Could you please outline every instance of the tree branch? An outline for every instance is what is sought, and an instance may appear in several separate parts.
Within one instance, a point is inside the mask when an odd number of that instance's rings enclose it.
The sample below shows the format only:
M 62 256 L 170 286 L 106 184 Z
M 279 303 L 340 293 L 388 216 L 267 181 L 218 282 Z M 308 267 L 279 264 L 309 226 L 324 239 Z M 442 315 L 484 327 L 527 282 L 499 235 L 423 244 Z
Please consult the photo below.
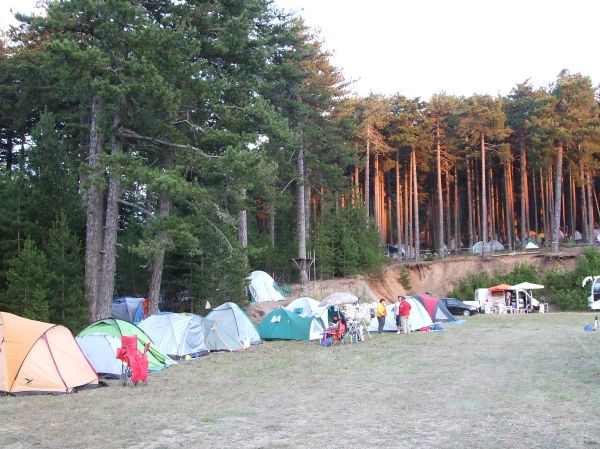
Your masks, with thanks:
M 229 251 L 229 255 L 231 256 L 233 252 L 233 247 L 224 233 L 211 221 L 207 218 L 208 217 L 203 216 L 204 220 L 220 235 L 221 239 L 225 242 L 228 247 Z
M 119 203 L 133 208 L 147 215 L 151 218 L 155 218 L 155 216 L 153 212 L 138 205 L 134 203 L 129 202 L 125 200 L 119 199 L 118 201 Z
M 119 130 L 119 134 L 124 137 L 149 141 L 155 144 L 175 148 L 183 149 L 192 150 L 196 152 L 202 156 L 209 158 L 218 158 L 221 156 L 214 155 L 210 155 L 206 153 L 200 149 L 191 145 L 173 143 L 165 140 L 141 135 L 132 130 L 121 127 Z

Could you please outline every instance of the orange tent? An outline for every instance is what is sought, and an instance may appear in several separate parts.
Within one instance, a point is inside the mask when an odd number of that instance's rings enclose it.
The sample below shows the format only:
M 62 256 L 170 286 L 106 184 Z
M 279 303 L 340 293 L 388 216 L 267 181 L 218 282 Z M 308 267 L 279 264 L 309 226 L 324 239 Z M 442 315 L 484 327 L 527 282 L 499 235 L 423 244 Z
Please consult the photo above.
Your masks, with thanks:
M 70 393 L 80 388 L 98 386 L 98 379 L 97 375 L 77 344 L 70 331 L 63 326 L 26 319 L 9 313 L 0 312 L 0 394 L 63 393 Z
M 506 284 L 501 284 L 494 286 L 487 289 L 492 293 L 498 293 L 503 292 L 510 289 L 511 287 L 510 285 Z

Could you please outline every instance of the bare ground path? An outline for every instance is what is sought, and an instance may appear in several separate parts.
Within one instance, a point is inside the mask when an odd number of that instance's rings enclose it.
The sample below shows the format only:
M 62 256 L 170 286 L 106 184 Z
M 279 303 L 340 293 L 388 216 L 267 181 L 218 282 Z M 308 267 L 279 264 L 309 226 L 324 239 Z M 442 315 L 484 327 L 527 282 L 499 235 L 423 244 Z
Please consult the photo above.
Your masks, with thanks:
M 583 326 L 593 321 L 593 314 L 560 313 L 513 316 L 474 316 L 462 325 L 446 325 L 444 331 L 401 336 L 386 334 L 360 344 L 326 348 L 315 342 L 271 342 L 241 353 L 215 354 L 152 375 L 146 385 L 127 389 L 114 382 L 108 387 L 67 396 L 0 397 L 0 447 L 14 449 L 47 448 L 149 449 L 170 448 L 427 448 L 600 448 L 600 332 L 583 332 Z

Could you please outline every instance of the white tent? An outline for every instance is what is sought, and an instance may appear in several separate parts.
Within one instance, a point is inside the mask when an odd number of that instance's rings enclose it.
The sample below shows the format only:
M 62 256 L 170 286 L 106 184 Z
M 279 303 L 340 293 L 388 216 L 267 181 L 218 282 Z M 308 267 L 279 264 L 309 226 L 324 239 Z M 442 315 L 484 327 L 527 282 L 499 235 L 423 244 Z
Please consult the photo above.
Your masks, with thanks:
M 526 244 L 525 249 L 539 249 L 539 246 L 534 243 L 530 241 Z
M 415 331 L 424 327 L 433 326 L 433 323 L 427 311 L 421 303 L 412 297 L 406 297 L 406 299 L 411 305 L 409 321 L 411 331 Z M 394 310 L 395 304 L 391 304 L 386 307 L 387 313 L 384 327 L 384 331 L 397 331 L 397 327 L 395 319 Z M 369 332 L 378 332 L 378 321 L 376 317 L 373 317 L 368 327 Z
M 583 240 L 583 237 L 581 233 L 577 230 L 575 230 L 574 235 L 574 239 L 575 241 L 579 241 Z
M 205 342 L 205 335 L 203 319 L 200 316 L 192 314 L 181 314 L 166 312 L 153 315 L 144 320 L 138 325 L 152 340 L 159 349 L 164 353 L 174 357 L 183 357 L 187 355 L 196 356 L 206 354 L 209 350 Z
M 508 289 L 511 290 L 532 290 L 543 289 L 544 287 L 543 285 L 531 283 L 529 282 L 522 282 L 522 283 L 514 285 Z
M 232 336 L 240 343 L 248 342 L 251 344 L 257 344 L 262 342 L 262 341 L 253 323 L 243 310 L 236 304 L 231 302 L 227 302 L 213 309 L 205 318 L 216 322 L 220 329 Z
M 323 323 L 326 325 L 328 324 L 328 306 L 319 307 L 319 302 L 311 298 L 307 297 L 301 297 L 296 299 L 289 304 L 284 308 L 289 311 L 298 313 L 309 317 L 313 316 L 317 318 L 321 318 Z
M 248 288 L 253 302 L 282 301 L 286 298 L 277 290 L 275 281 L 273 279 L 268 273 L 261 271 L 253 271 L 246 279 L 250 281 Z
M 111 335 L 99 334 L 90 334 L 76 337 L 77 342 L 82 351 L 90 362 L 97 373 L 109 377 L 120 377 L 122 370 L 122 364 L 121 360 L 116 359 L 116 350 L 122 346 L 120 338 Z
M 499 251 L 503 250 L 505 249 L 503 245 L 499 242 L 496 240 L 491 240 L 486 243 L 486 252 Z M 482 254 L 483 242 L 481 241 L 478 242 L 473 245 L 472 250 L 473 254 Z
M 240 341 L 226 331 L 223 327 L 212 320 L 206 318 L 202 318 L 204 324 L 205 340 L 206 345 L 209 351 L 239 351 L 244 349 L 244 347 Z

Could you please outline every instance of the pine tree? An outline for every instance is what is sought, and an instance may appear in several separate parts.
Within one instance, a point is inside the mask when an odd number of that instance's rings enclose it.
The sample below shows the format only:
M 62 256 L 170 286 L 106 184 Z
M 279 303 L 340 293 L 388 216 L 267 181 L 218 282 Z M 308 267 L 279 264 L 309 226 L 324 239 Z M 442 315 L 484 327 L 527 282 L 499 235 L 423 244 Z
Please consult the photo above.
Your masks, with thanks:
M 75 331 L 87 322 L 87 310 L 84 292 L 83 265 L 83 260 L 80 240 L 71 230 L 65 213 L 62 211 L 50 228 L 49 239 L 46 251 L 49 270 L 52 274 L 49 290 L 50 298 L 49 306 L 50 320 L 54 323 L 62 324 Z
M 2 301 L 0 309 L 28 318 L 47 322 L 50 318 L 50 285 L 54 278 L 53 274 L 48 270 L 46 257 L 36 246 L 32 240 L 27 239 L 22 250 L 17 257 L 11 260 L 9 269 L 7 273 L 7 289 L 2 295 Z

